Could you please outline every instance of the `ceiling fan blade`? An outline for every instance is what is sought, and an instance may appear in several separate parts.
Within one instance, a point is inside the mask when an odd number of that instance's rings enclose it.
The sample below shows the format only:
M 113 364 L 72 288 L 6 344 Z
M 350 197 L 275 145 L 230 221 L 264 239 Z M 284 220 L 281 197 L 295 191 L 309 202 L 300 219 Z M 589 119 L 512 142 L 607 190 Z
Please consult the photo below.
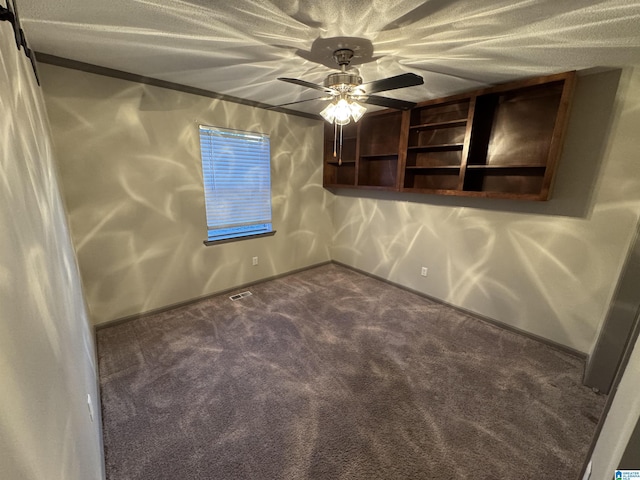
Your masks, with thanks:
M 416 106 L 416 103 L 402 100 L 395 99 L 373 95 L 369 95 L 364 98 L 358 101 L 363 103 L 401 110 L 408 110 Z
M 335 93 L 334 90 L 323 86 L 302 80 L 293 78 L 280 77 L 278 80 L 298 85 L 305 87 L 310 88 L 328 93 Z
M 422 77 L 413 73 L 407 73 L 379 80 L 377 80 L 363 84 L 362 86 L 367 94 L 391 90 L 424 84 L 424 81 Z
M 319 97 L 302 100 L 293 102 L 286 103 L 268 107 L 266 109 L 268 110 L 275 109 L 286 106 L 296 104 L 312 101 L 317 100 L 330 100 L 334 97 L 330 96 L 329 97 L 325 96 L 326 97 Z

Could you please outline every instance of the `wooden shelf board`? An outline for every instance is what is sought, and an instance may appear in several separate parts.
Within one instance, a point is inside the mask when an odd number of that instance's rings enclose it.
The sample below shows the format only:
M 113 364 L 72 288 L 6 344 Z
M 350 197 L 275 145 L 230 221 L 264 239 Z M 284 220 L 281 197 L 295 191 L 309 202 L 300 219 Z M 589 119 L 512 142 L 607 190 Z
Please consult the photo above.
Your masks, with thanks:
M 500 192 L 484 191 L 461 190 L 457 189 L 437 189 L 415 188 L 403 187 L 400 192 L 409 193 L 434 194 L 438 195 L 461 196 L 468 197 L 516 200 L 539 201 L 543 201 L 546 199 L 537 194 L 517 194 Z
M 398 157 L 398 153 L 385 153 L 381 154 L 372 154 L 360 155 L 361 160 L 362 159 L 381 159 L 381 157 Z
M 427 151 L 450 150 L 461 150 L 465 144 L 462 143 L 453 143 L 449 144 L 428 145 L 420 146 L 409 146 L 407 151 Z
M 353 184 L 338 184 L 332 183 L 330 184 L 324 184 L 323 187 L 326 188 L 358 188 Z
M 421 193 L 443 195 L 451 195 L 458 196 L 465 193 L 463 191 L 456 189 L 437 189 L 415 188 L 405 187 L 401 189 L 402 192 L 411 193 Z
M 412 130 L 424 130 L 442 128 L 456 127 L 461 126 L 465 126 L 467 123 L 466 117 L 465 119 L 453 120 L 440 122 L 436 122 L 416 125 L 411 125 L 408 127 Z
M 387 186 L 367 185 L 360 184 L 355 186 L 355 188 L 359 189 L 378 190 L 397 191 L 396 187 L 394 186 Z
M 406 166 L 405 168 L 408 170 L 460 170 L 460 165 L 444 165 L 440 166 Z
M 462 190 L 457 192 L 462 196 L 485 198 L 519 200 L 542 201 L 547 200 L 539 194 L 530 194 L 514 193 L 490 191 Z
M 532 164 L 528 165 L 524 164 L 516 165 L 518 164 L 510 165 L 474 165 L 468 164 L 467 169 L 479 170 L 488 169 L 486 170 L 497 169 L 539 169 L 543 170 L 547 167 L 544 165 L 536 164 Z
M 342 165 L 340 165 L 338 161 L 328 161 L 327 163 L 328 165 L 341 166 L 346 166 L 344 165 L 351 166 L 355 166 L 355 160 L 342 160 Z

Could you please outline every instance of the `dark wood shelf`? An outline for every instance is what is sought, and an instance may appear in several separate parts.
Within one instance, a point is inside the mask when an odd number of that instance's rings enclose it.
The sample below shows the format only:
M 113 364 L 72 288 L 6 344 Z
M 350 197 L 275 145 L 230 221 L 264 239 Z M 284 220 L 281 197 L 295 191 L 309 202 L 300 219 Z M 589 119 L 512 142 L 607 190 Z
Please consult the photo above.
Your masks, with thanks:
M 443 128 L 447 128 L 464 126 L 468 123 L 466 117 L 465 119 L 445 121 L 441 122 L 435 122 L 416 125 L 410 125 L 409 128 L 411 130 L 425 130 Z
M 394 186 L 386 186 L 376 185 L 362 184 L 358 184 L 356 188 L 358 189 L 365 190 L 389 191 L 395 191 L 398 189 Z
M 406 193 L 436 194 L 437 195 L 461 196 L 458 189 L 454 188 L 453 189 L 437 188 L 427 188 L 407 187 L 401 188 L 401 192 Z
M 464 147 L 464 143 L 451 143 L 449 144 L 423 145 L 417 146 L 410 146 L 406 149 L 409 151 L 430 151 L 453 150 L 460 150 Z
M 398 157 L 397 151 L 396 153 L 385 153 L 373 154 L 361 155 L 360 158 L 365 160 L 370 159 L 375 159 L 387 157 Z
M 354 166 L 356 162 L 355 160 L 345 160 L 343 159 L 341 164 L 337 161 L 331 161 L 325 162 L 329 165 L 342 166 L 349 165 Z
M 493 169 L 497 170 L 504 169 L 542 169 L 542 170 L 546 169 L 546 165 L 538 165 L 540 164 L 532 165 L 521 164 L 507 165 L 494 164 L 486 165 L 476 165 L 470 164 L 465 168 L 473 170 Z
M 405 168 L 408 170 L 460 170 L 461 166 L 459 165 L 445 165 L 437 166 L 433 165 L 435 166 L 406 166 Z

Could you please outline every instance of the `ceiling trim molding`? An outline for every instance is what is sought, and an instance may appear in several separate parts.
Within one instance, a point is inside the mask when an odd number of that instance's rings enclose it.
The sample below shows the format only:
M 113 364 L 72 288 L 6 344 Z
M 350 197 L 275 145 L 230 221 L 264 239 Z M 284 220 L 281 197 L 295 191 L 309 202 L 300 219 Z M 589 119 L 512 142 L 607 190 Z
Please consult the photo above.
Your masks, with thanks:
M 134 82 L 169 89 L 196 95 L 253 107 L 315 120 L 322 121 L 322 119 L 319 115 L 297 111 L 250 100 L 240 98 L 185 85 L 167 81 L 100 66 L 40 52 L 36 52 L 35 54 L 38 62 L 82 71 L 90 73 Z

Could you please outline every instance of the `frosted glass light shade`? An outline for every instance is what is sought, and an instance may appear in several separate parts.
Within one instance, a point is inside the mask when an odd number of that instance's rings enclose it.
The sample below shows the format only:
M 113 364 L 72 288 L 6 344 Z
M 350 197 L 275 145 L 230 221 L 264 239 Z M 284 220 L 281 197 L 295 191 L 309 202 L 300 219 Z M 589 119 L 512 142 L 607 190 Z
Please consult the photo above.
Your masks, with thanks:
M 320 114 L 326 121 L 330 123 L 334 123 L 335 115 L 334 113 L 336 106 L 334 103 L 329 103 L 320 113 Z
M 355 102 L 351 102 L 350 107 L 350 112 L 354 122 L 356 122 L 363 116 L 366 111 L 366 108 Z

